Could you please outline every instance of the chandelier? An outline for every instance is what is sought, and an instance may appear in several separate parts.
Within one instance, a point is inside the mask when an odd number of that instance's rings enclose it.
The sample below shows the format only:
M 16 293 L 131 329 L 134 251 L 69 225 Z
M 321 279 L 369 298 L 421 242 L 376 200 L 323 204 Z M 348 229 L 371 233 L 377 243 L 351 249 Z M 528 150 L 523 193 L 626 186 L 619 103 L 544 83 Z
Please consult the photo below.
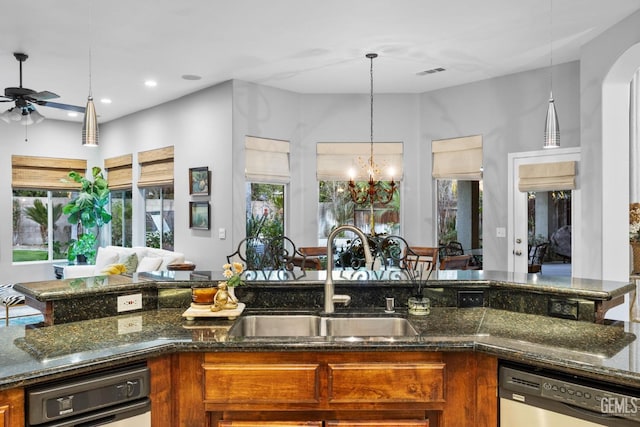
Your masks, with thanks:
M 363 205 L 361 204 L 371 203 L 371 220 L 372 226 L 371 231 L 373 234 L 373 204 L 375 203 L 383 205 L 388 204 L 393 198 L 396 189 L 396 185 L 393 179 L 389 182 L 375 180 L 375 176 L 380 173 L 380 167 L 375 163 L 374 158 L 373 127 L 373 59 L 379 56 L 375 53 L 368 53 L 365 57 L 370 59 L 370 150 L 370 155 L 365 166 L 368 172 L 368 182 L 363 186 L 356 185 L 352 177 L 349 182 L 349 189 L 352 201 L 356 204 Z

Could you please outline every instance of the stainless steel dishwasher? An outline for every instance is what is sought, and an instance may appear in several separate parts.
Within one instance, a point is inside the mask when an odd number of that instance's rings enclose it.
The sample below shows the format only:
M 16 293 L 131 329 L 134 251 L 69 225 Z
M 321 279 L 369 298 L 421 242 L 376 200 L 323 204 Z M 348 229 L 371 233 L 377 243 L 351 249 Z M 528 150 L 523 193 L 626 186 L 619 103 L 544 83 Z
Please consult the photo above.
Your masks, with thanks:
M 553 371 L 504 364 L 499 367 L 499 383 L 500 427 L 543 427 L 593 427 L 597 426 L 618 427 L 640 427 L 640 390 L 622 387 Z
M 106 372 L 80 376 L 26 389 L 27 409 L 26 417 L 27 426 L 50 427 L 95 426 L 128 427 L 151 427 L 151 406 L 149 398 L 149 385 L 150 373 L 146 365 L 140 364 L 116 369 Z

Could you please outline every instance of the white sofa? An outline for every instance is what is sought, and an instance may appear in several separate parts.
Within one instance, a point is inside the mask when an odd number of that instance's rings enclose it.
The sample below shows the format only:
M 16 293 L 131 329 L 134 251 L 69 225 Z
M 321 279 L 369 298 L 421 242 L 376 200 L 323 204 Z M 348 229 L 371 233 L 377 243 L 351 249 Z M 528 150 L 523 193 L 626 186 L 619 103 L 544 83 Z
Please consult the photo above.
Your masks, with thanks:
M 109 246 L 105 247 L 99 247 L 96 257 L 96 263 L 93 265 L 68 265 L 63 268 L 63 279 L 104 275 L 104 271 L 109 265 L 116 264 L 123 264 L 127 269 L 126 273 L 141 272 L 160 271 L 167 270 L 168 264 L 180 263 L 184 263 L 185 259 L 184 254 L 162 249 L 139 247 L 128 248 L 116 246 Z

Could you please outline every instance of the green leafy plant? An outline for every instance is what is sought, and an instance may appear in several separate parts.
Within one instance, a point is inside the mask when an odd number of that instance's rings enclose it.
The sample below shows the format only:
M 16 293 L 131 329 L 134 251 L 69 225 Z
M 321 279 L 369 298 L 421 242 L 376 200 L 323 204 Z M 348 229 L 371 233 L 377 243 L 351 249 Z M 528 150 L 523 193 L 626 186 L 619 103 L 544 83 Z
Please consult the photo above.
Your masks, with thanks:
M 68 259 L 72 260 L 78 255 L 85 255 L 88 262 L 95 259 L 96 244 L 98 240 L 97 234 L 92 233 L 94 228 L 99 233 L 101 227 L 111 221 L 111 215 L 106 209 L 109 202 L 109 196 L 110 192 L 107 181 L 104 177 L 100 167 L 92 167 L 92 179 L 87 178 L 75 171 L 70 171 L 68 177 L 82 186 L 75 197 L 63 207 L 63 214 L 67 215 L 68 223 L 78 225 L 78 239 L 70 243 L 68 254 Z M 93 245 L 89 248 L 91 241 Z
M 75 261 L 78 256 L 82 256 L 86 257 L 86 262 L 90 264 L 94 264 L 97 252 L 96 246 L 97 238 L 92 232 L 85 232 L 76 240 L 71 240 L 69 247 L 67 257 L 68 261 Z

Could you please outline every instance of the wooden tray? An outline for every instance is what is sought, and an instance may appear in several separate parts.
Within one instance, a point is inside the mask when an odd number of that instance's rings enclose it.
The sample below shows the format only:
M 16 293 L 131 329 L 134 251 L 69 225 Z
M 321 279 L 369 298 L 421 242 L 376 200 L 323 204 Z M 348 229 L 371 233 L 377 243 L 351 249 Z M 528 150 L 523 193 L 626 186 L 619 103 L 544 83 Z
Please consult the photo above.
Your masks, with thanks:
M 182 315 L 187 321 L 191 321 L 197 318 L 213 318 L 226 317 L 230 320 L 234 320 L 242 313 L 245 308 L 245 303 L 238 302 L 238 307 L 234 309 L 224 310 L 214 312 L 210 310 L 211 305 L 198 305 L 192 304 Z
M 191 263 L 173 263 L 175 264 L 171 264 L 167 265 L 167 270 L 172 271 L 190 271 L 195 270 L 196 266 L 195 264 Z

